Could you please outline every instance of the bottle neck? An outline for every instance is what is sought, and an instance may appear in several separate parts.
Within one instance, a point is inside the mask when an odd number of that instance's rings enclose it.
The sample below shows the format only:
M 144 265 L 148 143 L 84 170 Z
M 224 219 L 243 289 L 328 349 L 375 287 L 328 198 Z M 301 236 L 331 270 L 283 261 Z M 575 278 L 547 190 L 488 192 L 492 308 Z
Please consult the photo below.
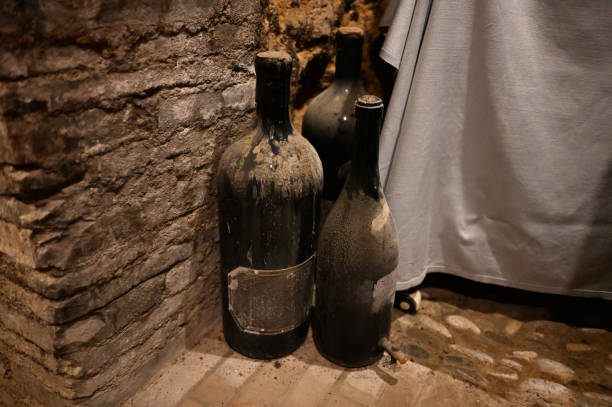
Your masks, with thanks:
M 335 79 L 339 79 L 356 80 L 360 78 L 361 74 L 361 64 L 363 40 L 363 36 L 353 35 L 339 35 L 337 40 L 336 65 Z
M 273 149 L 279 145 L 274 142 L 286 141 L 288 136 L 293 130 L 289 114 L 291 62 L 272 60 L 256 60 L 256 99 L 257 113 L 262 130 L 263 135 L 268 138 Z
M 380 182 L 378 165 L 379 149 L 379 136 L 381 127 L 382 111 L 382 106 L 378 109 L 360 109 L 357 105 L 356 110 L 357 122 L 356 120 L 355 145 L 351 162 L 351 171 L 348 182 L 353 189 L 360 189 L 369 196 L 375 199 L 380 199 Z

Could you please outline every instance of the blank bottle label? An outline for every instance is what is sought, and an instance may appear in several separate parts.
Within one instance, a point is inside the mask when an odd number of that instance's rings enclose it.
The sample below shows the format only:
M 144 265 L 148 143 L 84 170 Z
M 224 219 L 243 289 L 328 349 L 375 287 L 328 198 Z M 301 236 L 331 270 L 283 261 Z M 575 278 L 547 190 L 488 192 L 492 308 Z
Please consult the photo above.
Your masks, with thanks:
M 307 320 L 312 302 L 312 291 L 314 271 L 314 255 L 300 264 L 289 268 L 274 270 L 260 270 L 240 266 L 231 271 L 228 275 L 228 305 L 230 313 L 238 326 L 244 331 L 261 335 L 282 333 L 294 329 Z

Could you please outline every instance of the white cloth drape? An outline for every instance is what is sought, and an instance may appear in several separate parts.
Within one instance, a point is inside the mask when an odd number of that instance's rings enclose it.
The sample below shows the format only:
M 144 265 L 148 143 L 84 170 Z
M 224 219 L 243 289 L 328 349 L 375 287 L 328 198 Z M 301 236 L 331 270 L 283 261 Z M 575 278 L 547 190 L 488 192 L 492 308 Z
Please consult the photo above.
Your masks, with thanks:
M 420 283 L 428 272 L 445 272 L 478 281 L 543 292 L 612 298 L 612 0 L 399 0 L 380 56 L 399 69 L 383 129 L 380 154 L 381 179 L 400 235 L 400 260 L 397 289 L 407 289 Z

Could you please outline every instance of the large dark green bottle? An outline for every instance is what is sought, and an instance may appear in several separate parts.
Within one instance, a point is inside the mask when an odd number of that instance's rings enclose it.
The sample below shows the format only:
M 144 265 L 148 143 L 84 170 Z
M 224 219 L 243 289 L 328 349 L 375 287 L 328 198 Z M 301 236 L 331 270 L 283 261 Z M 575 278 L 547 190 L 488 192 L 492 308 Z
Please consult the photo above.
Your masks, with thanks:
M 356 119 L 356 138 L 350 173 L 339 197 L 330 212 L 321 230 L 317 251 L 315 307 L 313 318 L 313 336 L 317 347 L 321 354 L 333 362 L 348 367 L 359 367 L 373 363 L 381 357 L 385 340 L 389 335 L 396 280 L 395 272 L 398 262 L 398 240 L 394 223 L 379 180 L 378 165 L 379 135 L 384 104 L 377 96 L 366 95 L 359 98 L 355 105 Z
M 353 148 L 355 127 L 354 102 L 361 95 L 365 93 L 361 83 L 361 68 L 362 50 L 364 37 L 361 29 L 354 27 L 342 27 L 337 31 L 336 68 L 334 80 L 330 86 L 312 101 L 304 116 L 302 130 L 304 137 L 310 141 L 317 151 L 322 162 L 325 176 L 323 199 L 327 201 L 336 201 L 344 182 L 343 174 L 339 173 L 342 166 L 349 161 Z
M 223 323 L 225 339 L 233 349 L 250 357 L 264 359 L 277 358 L 290 353 L 302 344 L 308 331 L 312 294 L 315 246 L 318 228 L 319 204 L 323 181 L 322 167 L 314 148 L 293 128 L 289 116 L 289 101 L 291 58 L 287 53 L 267 51 L 258 54 L 255 61 L 258 126 L 255 131 L 231 145 L 220 159 L 218 178 L 219 230 L 220 234 Z

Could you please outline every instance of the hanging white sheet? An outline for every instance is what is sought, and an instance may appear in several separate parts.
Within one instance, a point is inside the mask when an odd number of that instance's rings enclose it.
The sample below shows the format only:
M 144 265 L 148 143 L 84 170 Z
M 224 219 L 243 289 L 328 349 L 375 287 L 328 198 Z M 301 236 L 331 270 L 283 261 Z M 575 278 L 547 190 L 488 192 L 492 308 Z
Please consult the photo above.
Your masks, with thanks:
M 612 298 L 612 0 L 399 0 L 381 56 L 399 70 L 383 129 L 380 156 L 381 178 L 398 227 L 401 247 L 398 290 L 418 285 L 428 272 L 445 272 L 478 281 L 543 292 Z

